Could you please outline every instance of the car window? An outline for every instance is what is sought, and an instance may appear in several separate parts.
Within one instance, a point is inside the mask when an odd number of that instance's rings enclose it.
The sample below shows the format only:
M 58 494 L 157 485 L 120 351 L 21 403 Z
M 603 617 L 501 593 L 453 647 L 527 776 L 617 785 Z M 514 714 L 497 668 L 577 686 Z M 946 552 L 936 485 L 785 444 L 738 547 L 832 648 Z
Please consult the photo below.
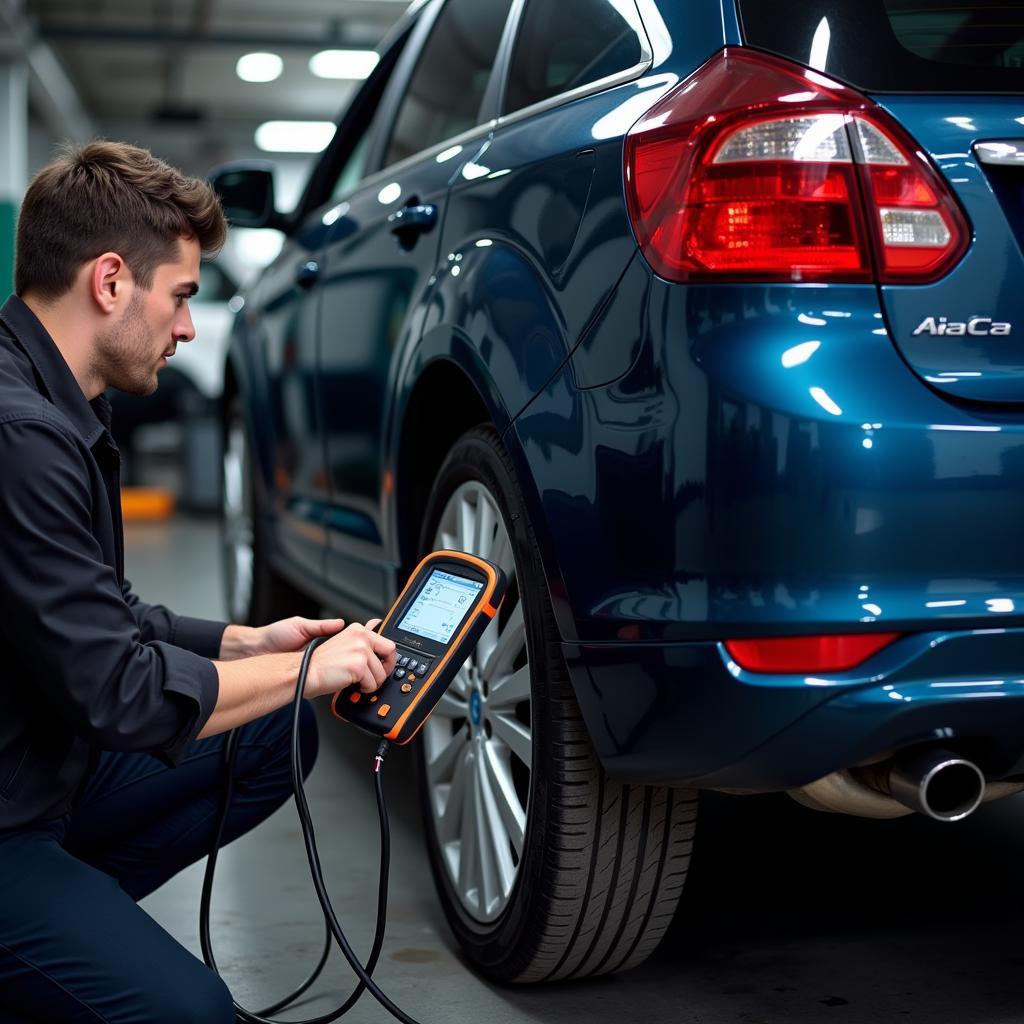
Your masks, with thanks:
M 961 93 L 1003 92 L 1020 93 L 1024 84 L 1024 5 L 1004 0 L 826 0 L 741 0 L 739 7 L 745 40 L 754 46 L 788 57 L 870 92 Z
M 639 15 L 633 0 L 528 0 L 515 46 L 504 107 L 505 112 L 512 112 L 636 66 L 642 60 L 644 52 Z
M 344 162 L 331 192 L 331 198 L 336 199 L 352 191 L 365 176 L 365 172 L 371 124 L 365 128 L 360 138 Z
M 399 108 L 385 163 L 392 164 L 472 128 L 479 123 L 479 114 L 512 0 L 448 0 L 432 29 Z
M 198 302 L 226 302 L 233 297 L 237 290 L 236 284 L 218 264 L 203 261 L 200 268 L 199 289 L 191 301 Z

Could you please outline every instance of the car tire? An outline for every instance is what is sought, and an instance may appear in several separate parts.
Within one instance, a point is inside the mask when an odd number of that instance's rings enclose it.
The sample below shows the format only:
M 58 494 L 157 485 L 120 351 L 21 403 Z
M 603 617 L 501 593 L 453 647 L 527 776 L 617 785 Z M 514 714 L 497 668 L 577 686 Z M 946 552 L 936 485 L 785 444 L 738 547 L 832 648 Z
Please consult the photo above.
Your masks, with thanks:
M 624 970 L 643 962 L 655 948 L 673 918 L 687 872 L 698 806 L 695 791 L 620 783 L 607 776 L 595 754 L 568 675 L 533 531 L 521 500 L 513 467 L 496 431 L 488 426 L 473 429 L 455 444 L 437 476 L 424 517 L 420 552 L 451 546 L 490 558 L 504 567 L 511 585 L 498 615 L 425 726 L 417 744 L 418 785 L 432 872 L 448 922 L 471 961 L 493 981 L 522 983 L 578 978 Z
M 315 616 L 318 611 L 315 603 L 274 570 L 269 559 L 265 522 L 259 510 L 252 449 L 246 426 L 241 398 L 235 395 L 228 404 L 224 420 L 221 501 L 221 551 L 227 611 L 231 622 L 258 626 L 294 615 Z

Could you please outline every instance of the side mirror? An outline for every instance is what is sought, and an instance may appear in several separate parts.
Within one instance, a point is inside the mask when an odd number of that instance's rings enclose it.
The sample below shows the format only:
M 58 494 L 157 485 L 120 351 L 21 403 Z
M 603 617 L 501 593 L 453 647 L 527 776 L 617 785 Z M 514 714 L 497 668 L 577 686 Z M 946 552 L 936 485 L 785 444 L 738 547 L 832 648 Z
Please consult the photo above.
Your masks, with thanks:
M 273 175 L 269 164 L 245 163 L 223 164 L 210 172 L 209 181 L 220 198 L 225 215 L 233 226 L 249 228 L 283 228 L 283 218 L 276 212 Z

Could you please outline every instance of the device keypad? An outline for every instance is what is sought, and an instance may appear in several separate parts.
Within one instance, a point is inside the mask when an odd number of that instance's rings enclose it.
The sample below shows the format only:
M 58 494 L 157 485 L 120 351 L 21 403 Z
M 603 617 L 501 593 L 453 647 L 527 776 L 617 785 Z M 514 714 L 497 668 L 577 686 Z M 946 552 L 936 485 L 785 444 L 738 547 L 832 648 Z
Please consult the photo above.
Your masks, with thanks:
M 396 689 L 406 698 L 414 691 L 413 683 L 420 679 L 425 678 L 430 668 L 432 661 L 420 661 L 418 655 L 401 655 L 396 662 L 396 666 L 388 680 L 382 686 L 382 690 L 392 680 L 400 684 Z M 348 696 L 349 701 L 354 705 L 378 703 L 379 698 L 377 694 L 366 695 L 355 688 Z M 377 718 L 385 719 L 391 712 L 394 704 L 381 703 L 375 710 Z M 399 695 L 392 690 L 388 690 L 392 700 Z M 363 701 L 364 696 L 368 699 Z

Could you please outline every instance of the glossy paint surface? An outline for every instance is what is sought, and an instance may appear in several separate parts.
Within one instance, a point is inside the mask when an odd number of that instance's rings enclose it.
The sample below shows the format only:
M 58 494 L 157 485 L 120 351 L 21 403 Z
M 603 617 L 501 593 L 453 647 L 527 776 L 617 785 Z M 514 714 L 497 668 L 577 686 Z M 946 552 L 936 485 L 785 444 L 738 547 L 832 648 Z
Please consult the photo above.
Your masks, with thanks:
M 645 111 L 739 33 L 731 5 L 641 1 L 652 61 L 634 79 L 520 116 L 489 121 L 451 145 L 370 175 L 355 191 L 313 211 L 246 302 L 233 352 L 262 466 L 278 552 L 315 592 L 343 607 L 377 612 L 391 597 L 423 516 L 404 449 L 431 429 L 432 407 L 457 434 L 485 417 L 502 433 L 535 534 L 574 685 L 598 752 L 608 767 L 630 778 L 752 788 L 793 786 L 903 744 L 941 738 L 977 747 L 984 770 L 1003 776 L 1016 765 L 1024 706 L 1024 529 L 1024 410 L 1002 403 L 1024 397 L 1016 337 L 935 337 L 912 334 L 921 316 L 1014 318 L 1024 287 L 1016 227 L 973 159 L 963 120 L 974 112 L 987 133 L 1008 134 L 1016 101 L 885 98 L 882 102 L 928 150 L 964 205 L 975 233 L 968 256 L 944 281 L 925 287 L 670 284 L 656 277 L 637 251 L 623 194 L 623 136 Z M 856 671 L 830 679 L 750 674 L 731 665 L 720 641 L 734 637 L 876 630 L 908 634 Z M 437 207 L 436 228 L 405 249 L 388 229 L 386 216 L 413 202 Z M 311 257 L 319 266 L 314 287 L 296 286 L 294 274 Z M 437 473 L 444 451 L 416 479 Z
M 574 359 L 519 417 L 513 428 L 529 462 L 566 583 L 578 641 L 613 641 L 628 629 L 632 639 L 655 640 L 909 628 L 936 619 L 991 622 L 1019 617 L 1024 606 L 1024 537 L 1019 527 L 1019 496 L 1024 486 L 1024 417 L 957 410 L 908 370 L 891 343 L 872 287 L 747 286 L 682 288 L 651 279 L 637 358 L 624 376 L 606 387 L 580 389 L 573 378 Z M 635 296 L 621 288 L 614 302 L 631 306 Z

